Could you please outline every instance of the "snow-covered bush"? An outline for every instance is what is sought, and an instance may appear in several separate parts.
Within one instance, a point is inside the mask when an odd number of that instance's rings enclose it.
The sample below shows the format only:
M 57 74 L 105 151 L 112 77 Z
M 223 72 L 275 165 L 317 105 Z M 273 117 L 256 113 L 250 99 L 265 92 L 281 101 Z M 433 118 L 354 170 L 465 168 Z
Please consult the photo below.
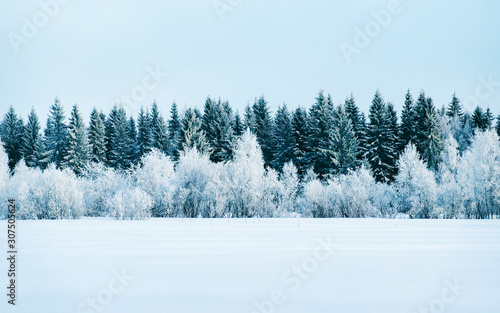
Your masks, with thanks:
M 175 190 L 174 179 L 175 174 L 174 169 L 174 162 L 168 157 L 158 150 L 155 149 L 151 152 L 142 158 L 140 166 L 136 167 L 134 174 L 135 181 L 138 187 L 139 187 L 152 197 L 153 203 L 152 216 L 157 217 L 173 216 L 173 198 Z
M 457 175 L 457 179 L 459 186 L 460 194 L 463 200 L 463 212 L 467 218 L 486 218 L 500 215 L 500 147 L 498 135 L 493 131 L 487 131 L 476 134 L 471 147 L 462 157 Z
M 175 184 L 177 188 L 174 197 L 174 208 L 176 216 L 195 217 L 221 217 L 225 215 L 226 201 L 227 198 L 223 179 L 225 175 L 222 164 L 215 164 L 210 161 L 208 155 L 199 153 L 195 148 L 191 148 L 182 154 L 177 165 L 176 172 Z
M 106 200 L 107 211 L 110 215 L 119 220 L 141 220 L 151 218 L 151 210 L 153 206 L 153 200 L 151 196 L 139 188 L 135 187 L 135 188 L 120 190 L 115 193 L 112 197 Z
M 22 160 L 15 169 L 15 173 L 10 182 L 9 187 L 11 196 L 17 199 L 18 218 L 23 219 L 72 219 L 81 217 L 83 209 L 83 195 L 79 188 L 79 181 L 75 174 L 69 169 L 59 170 L 52 165 L 42 172 L 38 169 L 28 168 Z
M 397 212 L 397 194 L 393 186 L 385 183 L 376 183 L 373 187 L 371 191 L 371 202 L 376 211 L 383 217 L 390 218 L 395 216 Z
M 107 200 L 112 198 L 118 191 L 132 188 L 132 184 L 128 175 L 121 172 L 97 163 L 92 163 L 86 168 L 82 182 L 82 188 L 84 196 L 85 215 L 90 216 L 106 216 L 112 213 L 108 209 Z
M 437 199 L 437 187 L 434 173 L 428 169 L 425 163 L 421 158 L 413 144 L 409 144 L 405 149 L 398 162 L 399 171 L 397 176 L 395 185 L 397 193 L 399 212 L 404 213 L 408 213 L 411 218 L 429 218 L 433 212 Z

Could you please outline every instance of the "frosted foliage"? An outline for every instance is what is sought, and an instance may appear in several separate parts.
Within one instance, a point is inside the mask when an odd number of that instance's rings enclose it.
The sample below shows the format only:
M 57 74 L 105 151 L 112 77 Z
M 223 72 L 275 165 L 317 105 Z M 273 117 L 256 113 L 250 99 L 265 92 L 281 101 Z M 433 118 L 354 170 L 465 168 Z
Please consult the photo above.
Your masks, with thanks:
M 149 195 L 153 198 L 153 206 L 152 215 L 160 217 L 171 216 L 173 215 L 173 198 L 175 191 L 174 179 L 175 175 L 174 168 L 174 162 L 168 157 L 155 148 L 154 150 L 140 160 L 142 165 L 137 167 L 134 175 L 136 184 Z
M 457 176 L 459 187 L 463 201 L 463 214 L 469 218 L 485 218 L 500 214 L 500 148 L 498 135 L 493 131 L 485 131 L 487 132 L 477 134 L 469 151 L 465 153 L 462 159 Z
M 121 190 L 115 193 L 113 197 L 106 200 L 107 211 L 110 212 L 110 215 L 119 220 L 141 220 L 151 218 L 151 210 L 153 205 L 153 201 L 152 197 L 142 190 L 136 187 L 137 188 Z
M 396 185 L 398 204 L 400 212 L 407 213 L 414 218 L 429 218 L 433 212 L 437 199 L 437 186 L 434 173 L 428 169 L 426 165 L 421 159 L 414 145 L 410 144 L 405 149 L 398 162 L 399 172 L 396 178 Z
M 10 190 L 9 194 L 17 200 L 18 218 L 23 219 L 71 219 L 80 217 L 83 210 L 83 194 L 80 189 L 80 182 L 72 171 L 68 170 L 57 170 L 54 165 L 42 172 L 39 169 L 27 168 L 23 160 L 15 169 L 15 174 L 12 178 L 10 184 Z

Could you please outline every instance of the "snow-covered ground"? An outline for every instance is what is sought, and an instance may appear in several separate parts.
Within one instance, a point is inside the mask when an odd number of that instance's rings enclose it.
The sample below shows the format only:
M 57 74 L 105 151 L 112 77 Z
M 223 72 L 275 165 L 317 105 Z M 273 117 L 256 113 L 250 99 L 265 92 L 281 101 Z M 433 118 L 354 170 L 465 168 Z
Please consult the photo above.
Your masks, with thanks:
M 146 221 L 124 221 L 84 219 L 75 221 L 18 221 L 19 254 L 18 259 L 18 303 L 14 309 L 7 305 L 7 296 L 1 296 L 0 312 L 44 313 L 93 312 L 188 312 L 241 313 L 264 312 L 368 312 L 463 312 L 500 313 L 500 220 L 450 220 L 308 219 L 154 219 Z M 6 257 L 2 257 L 0 268 L 2 290 L 6 291 L 7 266 Z M 0 221 L 2 255 L 6 252 L 6 221 Z

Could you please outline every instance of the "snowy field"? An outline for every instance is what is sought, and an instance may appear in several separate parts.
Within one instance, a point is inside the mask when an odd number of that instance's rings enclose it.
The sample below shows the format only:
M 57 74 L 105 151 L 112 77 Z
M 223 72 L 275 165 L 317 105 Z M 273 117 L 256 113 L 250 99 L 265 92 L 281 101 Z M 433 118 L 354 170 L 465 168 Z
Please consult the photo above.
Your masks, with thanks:
M 154 219 L 146 221 L 124 221 L 84 219 L 75 221 L 18 221 L 19 254 L 18 267 L 18 304 L 14 309 L 7 305 L 7 296 L 2 296 L 0 312 L 44 313 L 95 312 L 173 312 L 178 313 L 212 312 L 217 313 L 292 312 L 371 312 L 463 312 L 500 313 L 500 220 L 450 220 L 308 219 Z M 0 264 L 0 281 L 5 292 L 7 267 L 6 258 L 2 257 Z M 5 235 L 1 235 L 2 254 L 6 252 Z M 6 221 L 0 221 L 1 234 L 6 234 Z

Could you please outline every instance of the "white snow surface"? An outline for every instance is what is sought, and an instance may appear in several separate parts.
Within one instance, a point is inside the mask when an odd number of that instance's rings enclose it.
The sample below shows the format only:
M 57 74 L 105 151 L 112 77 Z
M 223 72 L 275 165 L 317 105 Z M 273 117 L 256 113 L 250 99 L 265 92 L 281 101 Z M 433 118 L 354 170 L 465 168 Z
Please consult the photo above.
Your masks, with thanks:
M 0 261 L 0 281 L 2 289 L 0 312 L 44 313 L 95 312 L 170 312 L 181 313 L 212 312 L 216 313 L 293 312 L 368 312 L 372 313 L 409 312 L 467 312 L 500 313 L 500 220 L 410 220 L 364 219 L 152 219 L 145 221 L 121 221 L 88 218 L 80 220 L 18 221 L 17 302 L 15 308 L 7 304 L 6 290 L 8 265 L 5 256 Z M 0 221 L 2 255 L 6 255 L 6 221 Z M 114 278 L 118 271 L 134 277 L 123 284 Z M 87 304 L 88 298 L 97 298 L 100 311 Z M 274 293 L 280 294 L 278 303 L 270 305 Z M 293 272 L 294 265 L 301 268 L 301 277 Z M 454 284 L 459 285 L 458 290 L 449 288 Z M 110 283 L 115 293 L 110 292 Z

